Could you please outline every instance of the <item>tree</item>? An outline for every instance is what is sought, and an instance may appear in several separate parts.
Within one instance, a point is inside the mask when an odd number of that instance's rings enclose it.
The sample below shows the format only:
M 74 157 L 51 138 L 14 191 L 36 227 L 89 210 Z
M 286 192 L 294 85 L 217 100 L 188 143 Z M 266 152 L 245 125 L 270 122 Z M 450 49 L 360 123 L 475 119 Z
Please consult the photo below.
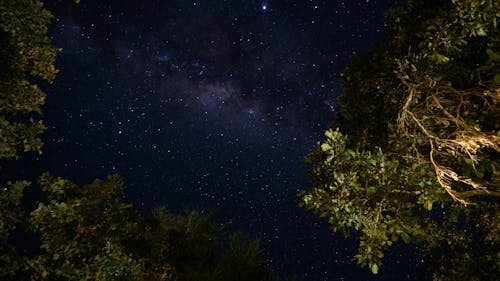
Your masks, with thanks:
M 43 174 L 39 181 L 42 189 L 48 197 L 48 202 L 39 204 L 37 208 L 30 213 L 30 218 L 27 224 L 40 235 L 42 253 L 36 257 L 27 259 L 25 268 L 33 280 L 143 280 L 145 273 L 142 269 L 142 264 L 140 258 L 126 245 L 138 243 L 138 235 L 140 227 L 140 219 L 129 204 L 124 204 L 117 199 L 124 186 L 119 176 L 115 175 L 110 176 L 105 180 L 97 180 L 81 188 L 66 180 L 54 177 L 48 174 Z
M 167 212 L 165 208 L 158 208 L 150 215 L 145 217 L 136 212 L 132 205 L 124 203 L 118 199 L 124 188 L 124 184 L 118 175 L 109 176 L 106 180 L 97 180 L 81 188 L 66 180 L 54 177 L 46 173 L 41 176 L 39 182 L 48 199 L 46 203 L 41 203 L 27 216 L 21 216 L 17 223 L 22 223 L 40 236 L 40 252 L 33 256 L 23 256 L 17 251 L 10 255 L 2 253 L 2 262 L 0 266 L 0 277 L 4 280 L 157 280 L 195 281 L 200 280 L 214 281 L 249 280 L 276 281 L 280 280 L 270 267 L 266 260 L 257 240 L 251 240 L 238 233 L 226 239 L 220 235 L 221 228 L 214 225 L 211 219 L 195 211 L 188 211 L 180 215 L 173 215 Z M 18 209 L 20 198 L 16 197 L 9 202 L 12 210 Z M 18 190 L 22 195 L 22 186 Z M 9 251 L 15 250 L 11 245 Z M 10 226 L 8 221 L 3 225 Z
M 12 233 L 22 220 L 23 216 L 22 210 L 20 206 L 24 189 L 31 184 L 25 181 L 18 181 L 13 183 L 11 182 L 7 183 L 5 187 L 0 190 L 0 269 L 0 278 L 12 277 L 12 273 L 17 272 L 23 264 L 23 260 L 10 242 L 10 237 Z
M 389 12 L 387 18 L 389 25 L 388 38 L 367 55 L 354 57 L 343 73 L 343 91 L 338 100 L 341 110 L 331 129 L 325 133 L 326 139 L 313 154 L 306 159 L 312 179 L 311 187 L 299 194 L 302 206 L 329 220 L 334 231 L 349 235 L 352 230 L 361 235 L 356 261 L 363 266 L 368 266 L 375 274 L 379 270 L 385 250 L 398 240 L 418 245 L 430 257 L 435 280 L 490 280 L 500 273 L 497 253 L 500 246 L 498 235 L 500 211 L 498 207 L 500 192 L 500 67 L 500 35 L 497 25 L 500 9 L 493 1 L 439 0 L 410 1 L 404 7 Z
M 33 113 L 40 113 L 40 106 L 44 104 L 45 95 L 38 85 L 32 82 L 33 78 L 37 77 L 50 83 L 54 80 L 57 70 L 54 65 L 55 58 L 58 51 L 51 43 L 47 35 L 47 29 L 52 17 L 50 13 L 43 8 L 42 2 L 31 0 L 3 0 L 0 5 L 0 57 L 0 157 L 5 158 L 17 157 L 20 152 L 27 152 L 31 151 L 41 153 L 42 142 L 39 135 L 46 129 L 41 120 L 35 120 Z
M 45 95 L 36 83 L 32 82 L 36 77 L 51 83 L 57 72 L 54 63 L 57 50 L 51 43 L 46 33 L 51 19 L 51 14 L 43 8 L 43 4 L 39 1 L 27 0 L 2 0 L 0 4 L 0 145 L 0 158 L 9 158 L 18 157 L 21 152 L 41 152 L 42 142 L 39 136 L 46 128 L 41 121 L 34 119 L 45 99 Z M 22 260 L 9 241 L 10 234 L 21 223 L 23 214 L 20 205 L 24 189 L 31 184 L 26 181 L 3 182 L 0 191 L 0 264 L 4 272 L 16 272 L 22 264 Z

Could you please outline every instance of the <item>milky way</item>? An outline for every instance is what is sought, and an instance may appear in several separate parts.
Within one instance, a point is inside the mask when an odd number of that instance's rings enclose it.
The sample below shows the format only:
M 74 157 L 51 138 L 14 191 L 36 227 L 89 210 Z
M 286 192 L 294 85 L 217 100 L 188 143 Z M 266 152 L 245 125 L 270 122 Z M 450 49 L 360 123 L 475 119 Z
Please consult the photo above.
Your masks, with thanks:
M 209 213 L 229 230 L 241 229 L 253 236 L 260 237 L 273 265 L 282 272 L 296 272 L 306 280 L 421 280 L 425 263 L 414 248 L 403 247 L 388 254 L 382 274 L 375 276 L 351 262 L 356 248 L 355 240 L 334 236 L 326 223 L 297 207 L 296 193 L 308 184 L 302 159 L 313 150 L 338 111 L 335 101 L 341 90 L 339 73 L 354 53 L 365 53 L 383 38 L 383 12 L 395 2 L 389 0 L 335 1 L 101 1 L 82 0 L 80 5 L 67 1 L 49 1 L 47 6 L 54 14 L 54 23 L 50 30 L 54 43 L 63 49 L 56 64 L 62 71 L 53 85 L 45 87 L 49 94 L 44 111 L 44 119 L 49 128 L 45 136 L 44 154 L 37 157 L 35 166 L 12 166 L 11 174 L 34 175 L 47 168 L 57 175 L 82 183 L 113 173 L 121 173 L 128 187 L 124 197 L 144 212 L 158 205 L 165 205 L 174 212 L 187 208 L 196 208 Z

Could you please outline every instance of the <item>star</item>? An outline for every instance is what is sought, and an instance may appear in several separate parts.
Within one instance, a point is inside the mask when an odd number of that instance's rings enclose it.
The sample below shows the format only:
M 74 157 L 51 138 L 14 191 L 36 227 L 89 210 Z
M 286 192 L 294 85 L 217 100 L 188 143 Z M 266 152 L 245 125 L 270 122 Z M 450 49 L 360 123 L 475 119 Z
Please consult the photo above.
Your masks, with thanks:
M 149 1 L 111 1 L 86 0 L 86 9 L 78 9 L 81 17 L 72 14 L 74 0 L 50 5 L 57 20 L 50 31 L 55 45 L 64 49 L 58 58 L 63 70 L 50 91 L 56 93 L 47 106 L 53 109 L 45 113 L 46 123 L 50 126 L 43 154 L 38 161 L 54 168 L 53 172 L 78 180 L 83 175 L 91 179 L 110 173 L 120 173 L 127 182 L 126 196 L 146 210 L 164 204 L 176 209 L 192 206 L 214 211 L 215 220 L 229 222 L 233 228 L 256 229 L 248 235 L 261 237 L 272 257 L 284 272 L 295 272 L 305 280 L 340 280 L 344 274 L 347 280 L 365 280 L 364 272 L 343 265 L 350 263 L 349 252 L 355 244 L 343 249 L 345 241 L 330 233 L 327 223 L 319 225 L 295 203 L 297 190 L 307 185 L 309 178 L 305 177 L 301 160 L 313 150 L 339 109 L 335 101 L 341 89 L 339 74 L 351 53 L 367 53 L 373 42 L 381 41 L 384 29 L 383 11 L 395 0 L 379 0 L 368 10 L 367 0 L 337 1 L 299 1 L 245 0 L 223 1 Z M 387 272 L 404 277 L 422 260 L 415 258 L 412 267 L 401 267 L 395 262 L 386 264 Z M 39 164 L 8 168 L 18 174 L 38 174 L 42 172 L 25 170 L 43 167 Z M 278 251 L 281 243 L 298 242 L 299 248 L 291 247 Z M 67 163 L 57 171 L 57 162 Z M 339 250 L 339 255 L 331 256 L 332 249 Z

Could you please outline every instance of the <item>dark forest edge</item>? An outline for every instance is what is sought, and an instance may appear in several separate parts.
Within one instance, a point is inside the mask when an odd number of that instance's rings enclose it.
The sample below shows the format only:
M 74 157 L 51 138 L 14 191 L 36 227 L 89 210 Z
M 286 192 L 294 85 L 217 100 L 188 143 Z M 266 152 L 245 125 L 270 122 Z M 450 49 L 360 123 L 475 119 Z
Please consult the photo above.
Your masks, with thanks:
M 97 180 L 80 188 L 67 180 L 46 173 L 41 175 L 36 184 L 23 180 L 4 179 L 0 191 L 0 280 L 174 280 L 211 281 L 253 280 L 283 281 L 272 269 L 257 240 L 250 239 L 239 232 L 228 237 L 222 234 L 222 227 L 217 226 L 210 217 L 195 211 L 188 211 L 180 215 L 172 215 L 164 208 L 158 208 L 146 216 L 141 215 L 132 205 L 122 202 L 119 198 L 124 189 L 124 184 L 118 175 L 112 175 L 104 180 Z M 46 128 L 40 118 L 41 109 L 46 95 L 34 81 L 52 83 L 58 72 L 54 64 L 57 53 L 61 51 L 53 46 L 46 33 L 53 16 L 43 6 L 43 2 L 38 0 L 5 0 L 0 2 L 0 87 L 0 159 L 17 159 L 24 153 L 32 152 L 41 153 L 43 143 L 40 136 Z M 22 195 L 32 188 L 40 188 L 48 199 L 31 210 L 26 210 Z M 20 241 L 15 235 L 23 232 L 31 234 L 35 241 Z M 286 280 L 297 280 L 293 277 Z
M 387 13 L 387 39 L 366 55 L 353 57 L 342 75 L 342 92 L 338 100 L 340 112 L 330 129 L 325 132 L 326 138 L 306 160 L 312 180 L 312 185 L 299 194 L 301 206 L 330 221 L 333 232 L 358 236 L 360 242 L 355 260 L 359 265 L 369 268 L 374 274 L 378 273 L 386 250 L 399 240 L 418 246 L 429 259 L 434 280 L 495 280 L 500 273 L 500 211 L 499 207 L 500 185 L 500 35 L 500 6 L 496 0 L 408 0 L 402 8 L 392 10 Z

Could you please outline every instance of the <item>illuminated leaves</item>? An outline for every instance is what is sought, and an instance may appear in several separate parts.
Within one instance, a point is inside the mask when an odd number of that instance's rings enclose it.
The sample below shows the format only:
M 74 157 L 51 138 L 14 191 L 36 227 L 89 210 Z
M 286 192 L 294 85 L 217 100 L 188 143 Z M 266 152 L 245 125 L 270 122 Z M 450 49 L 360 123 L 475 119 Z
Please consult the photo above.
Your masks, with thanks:
M 419 237 L 423 234 L 427 221 L 408 216 L 414 212 L 421 212 L 423 208 L 419 205 L 412 203 L 423 189 L 431 192 L 436 186 L 436 182 L 432 180 L 433 174 L 428 172 L 429 166 L 424 167 L 409 163 L 395 155 L 384 153 L 380 148 L 376 148 L 372 151 L 363 151 L 355 147 L 348 148 L 348 138 L 338 130 L 329 130 L 325 133 L 326 141 L 320 145 L 318 150 L 305 161 L 311 165 L 309 171 L 313 179 L 312 188 L 300 192 L 301 206 L 314 212 L 319 216 L 328 218 L 334 231 L 349 235 L 351 229 L 360 232 L 361 236 L 356 261 L 363 266 L 367 266 L 373 271 L 378 272 L 378 267 L 381 265 L 384 251 L 399 239 L 407 243 L 415 237 Z
M 334 128 L 325 132 L 326 138 L 306 160 L 312 181 L 309 188 L 299 193 L 301 206 L 321 217 L 328 218 L 333 231 L 346 235 L 359 234 L 360 242 L 355 261 L 375 273 L 379 271 L 384 251 L 398 241 L 418 245 L 430 258 L 436 280 L 490 280 L 500 273 L 500 265 L 493 262 L 498 256 L 492 249 L 498 249 L 500 243 L 491 235 L 500 224 L 495 216 L 500 192 L 500 143 L 499 34 L 497 26 L 498 8 L 494 1 L 423 1 L 409 1 L 407 6 L 389 13 L 389 39 L 368 55 L 354 57 L 342 74 L 343 91 L 338 100 L 341 111 L 334 122 Z M 461 228 L 473 229 L 473 235 Z M 467 208 L 455 202 L 468 203 Z

